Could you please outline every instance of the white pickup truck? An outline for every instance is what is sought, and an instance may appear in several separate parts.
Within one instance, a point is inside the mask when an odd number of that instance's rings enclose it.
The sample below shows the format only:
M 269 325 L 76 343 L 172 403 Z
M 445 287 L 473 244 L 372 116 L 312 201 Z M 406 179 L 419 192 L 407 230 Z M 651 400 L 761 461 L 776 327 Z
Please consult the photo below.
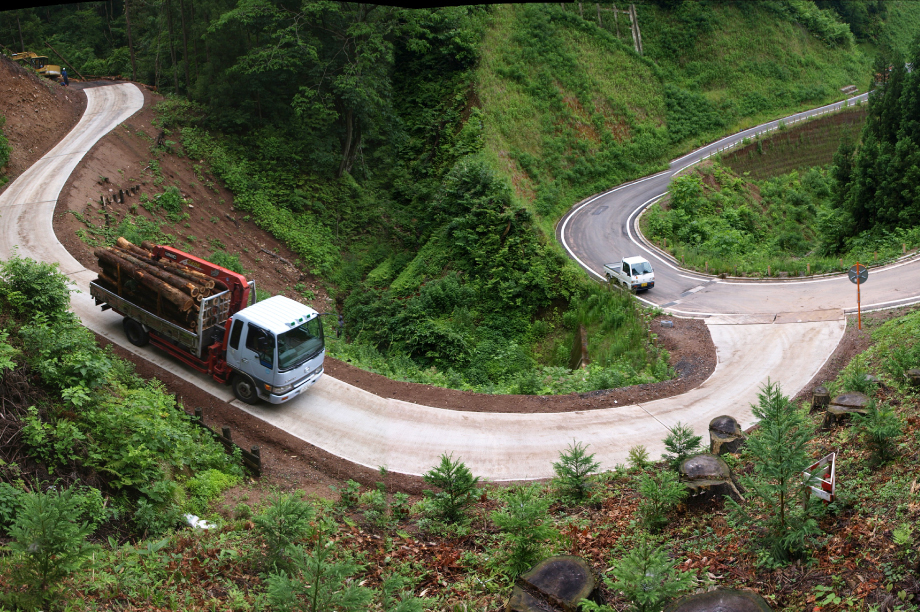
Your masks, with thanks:
M 604 268 L 608 283 L 615 283 L 635 292 L 647 290 L 654 287 L 654 274 L 651 264 L 642 257 L 627 257 L 616 263 L 605 264 Z

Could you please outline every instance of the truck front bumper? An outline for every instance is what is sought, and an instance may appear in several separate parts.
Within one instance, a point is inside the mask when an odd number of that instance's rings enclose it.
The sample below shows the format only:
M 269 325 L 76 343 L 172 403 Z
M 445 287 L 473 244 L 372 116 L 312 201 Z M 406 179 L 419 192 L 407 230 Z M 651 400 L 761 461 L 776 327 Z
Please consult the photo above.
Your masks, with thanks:
M 272 404 L 280 404 L 288 401 L 299 395 L 308 389 L 321 377 L 324 372 L 324 368 L 320 368 L 319 372 L 303 380 L 300 384 L 283 394 L 274 394 L 266 392 L 260 393 L 260 398 Z

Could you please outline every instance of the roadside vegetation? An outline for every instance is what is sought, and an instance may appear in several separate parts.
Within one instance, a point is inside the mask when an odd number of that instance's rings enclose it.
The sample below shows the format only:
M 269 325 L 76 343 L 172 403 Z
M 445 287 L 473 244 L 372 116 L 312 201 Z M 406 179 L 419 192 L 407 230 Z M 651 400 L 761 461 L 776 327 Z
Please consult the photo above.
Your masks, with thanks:
M 0 32 L 21 30 L 26 45 L 47 39 L 81 71 L 135 76 L 172 95 L 159 107 L 161 135 L 151 146 L 153 156 L 186 154 L 234 192 L 233 207 L 292 248 L 304 272 L 320 275 L 344 320 L 344 335 L 329 343 L 329 354 L 397 379 L 492 393 L 569 393 L 668 379 L 672 374 L 648 329 L 648 312 L 623 296 L 602 293 L 561 251 L 553 238 L 553 224 L 576 200 L 662 168 L 668 160 L 718 136 L 785 113 L 840 98 L 843 85 L 868 86 L 874 47 L 906 48 L 902 29 L 886 27 L 891 20 L 913 20 L 911 7 L 881 3 L 861 8 L 790 1 L 745 5 L 715 2 L 637 3 L 644 55 L 636 54 L 624 15 L 615 23 L 609 11 L 578 13 L 575 6 L 513 5 L 411 11 L 387 6 L 307 3 L 289 11 L 267 1 L 189 7 L 180 3 L 155 3 L 111 11 L 99 4 L 0 14 Z M 176 193 L 142 203 L 155 218 L 87 219 L 86 242 L 108 242 L 118 233 L 181 245 L 189 238 L 164 226 L 181 227 L 183 209 L 168 209 Z M 573 372 L 570 358 L 583 328 L 587 333 L 591 366 Z M 166 188 L 153 162 L 149 179 Z M 130 18 L 133 44 L 126 38 Z
M 786 128 L 730 152 L 713 163 L 705 163 L 672 181 L 666 201 L 650 208 L 641 221 L 647 236 L 689 267 L 717 274 L 752 276 L 792 276 L 843 271 L 858 261 L 868 266 L 888 262 L 920 247 L 920 218 L 911 178 L 917 172 L 916 137 L 910 128 L 920 79 L 906 68 L 905 57 L 895 53 L 877 60 L 872 94 L 866 109 L 859 107 Z M 920 59 L 920 45 L 907 58 Z M 865 114 L 866 120 L 857 124 L 851 119 Z
M 4 171 L 9 159 L 11 150 L 10 147 L 9 142 L 2 129 L 6 122 L 6 118 L 2 115 L 0 115 L 0 188 L 9 180 Z
M 68 282 L 49 266 L 17 258 L 2 264 L 2 333 L 0 337 L 0 398 L 4 402 L 0 503 L 0 609 L 324 610 L 500 610 L 508 599 L 516 577 L 547 554 L 581 555 L 600 574 L 605 603 L 585 605 L 586 610 L 658 609 L 674 597 L 715 586 L 756 590 L 777 610 L 915 610 L 920 574 L 915 523 L 920 509 L 919 485 L 920 402 L 905 373 L 920 361 L 920 310 L 864 319 L 872 345 L 826 384 L 831 393 L 867 392 L 874 406 L 866 416 L 823 431 L 823 415 L 791 401 L 777 385 L 764 384 L 755 412 L 762 422 L 739 453 L 723 455 L 744 498 L 723 499 L 718 488 L 692 498 L 675 468 L 700 448 L 700 436 L 680 424 L 666 438 L 667 455 L 655 463 L 641 446 L 631 451 L 628 465 L 601 465 L 591 447 L 575 440 L 560 452 L 549 482 L 506 486 L 483 481 L 457 456 L 445 455 L 424 474 L 425 492 L 416 496 L 348 480 L 329 499 L 244 484 L 260 502 L 225 505 L 220 492 L 245 478 L 237 462 L 200 430 L 158 383 L 137 380 L 126 363 L 97 348 L 66 311 Z M 800 473 L 829 451 L 837 451 L 835 501 L 800 503 L 812 483 Z M 181 516 L 188 511 L 206 519 L 205 528 L 190 528 Z

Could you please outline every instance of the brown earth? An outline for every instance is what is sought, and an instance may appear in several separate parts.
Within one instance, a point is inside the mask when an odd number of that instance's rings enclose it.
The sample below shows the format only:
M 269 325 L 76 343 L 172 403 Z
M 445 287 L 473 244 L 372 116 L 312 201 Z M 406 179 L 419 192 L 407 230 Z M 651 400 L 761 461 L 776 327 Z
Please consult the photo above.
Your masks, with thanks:
M 2 129 L 12 149 L 7 167 L 0 169 L 0 175 L 5 175 L 12 181 L 50 150 L 75 126 L 85 109 L 86 97 L 70 88 L 66 88 L 48 79 L 41 78 L 0 54 L 0 114 L 7 119 Z

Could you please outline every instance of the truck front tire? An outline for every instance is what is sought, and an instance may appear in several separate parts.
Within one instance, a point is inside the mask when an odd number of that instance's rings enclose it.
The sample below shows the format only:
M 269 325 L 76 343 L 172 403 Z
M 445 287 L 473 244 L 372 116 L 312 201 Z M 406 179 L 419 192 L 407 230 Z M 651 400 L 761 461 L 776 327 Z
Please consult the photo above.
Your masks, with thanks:
M 127 338 L 131 344 L 139 347 L 146 346 L 149 342 L 149 334 L 140 323 L 135 320 L 128 317 L 123 318 L 123 328 Z
M 238 373 L 234 375 L 233 388 L 235 396 L 241 401 L 247 404 L 253 405 L 258 403 L 259 399 L 256 385 L 252 379 L 248 376 L 243 374 Z

